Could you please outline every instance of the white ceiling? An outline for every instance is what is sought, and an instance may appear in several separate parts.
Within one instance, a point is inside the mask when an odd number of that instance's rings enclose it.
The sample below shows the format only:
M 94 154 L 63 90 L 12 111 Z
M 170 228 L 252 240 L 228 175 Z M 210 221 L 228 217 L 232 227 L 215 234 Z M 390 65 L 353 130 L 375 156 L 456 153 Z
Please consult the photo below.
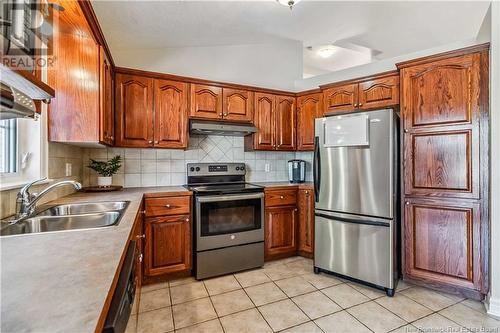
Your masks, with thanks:
M 107 1 L 94 0 L 93 5 L 112 52 L 122 49 L 140 49 L 260 44 L 286 40 L 301 41 L 304 47 L 304 72 L 315 75 L 380 59 L 384 59 L 476 37 L 490 2 L 373 2 L 365 1 L 343 2 L 302 0 L 291 10 L 272 1 Z M 336 42 L 341 46 L 354 44 L 381 52 L 372 58 L 350 48 L 340 47 L 331 58 L 323 59 L 306 49 L 307 45 L 316 47 Z

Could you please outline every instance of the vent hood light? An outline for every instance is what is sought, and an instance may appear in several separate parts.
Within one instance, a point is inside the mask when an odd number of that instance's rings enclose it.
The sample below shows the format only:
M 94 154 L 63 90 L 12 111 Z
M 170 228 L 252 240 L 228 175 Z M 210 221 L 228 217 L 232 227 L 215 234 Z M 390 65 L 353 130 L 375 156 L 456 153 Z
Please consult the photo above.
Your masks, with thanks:
M 208 135 L 231 136 L 244 136 L 249 135 L 256 132 L 257 130 L 255 126 L 247 124 L 230 123 L 214 122 L 210 121 L 190 120 L 190 133 L 200 135 Z
M 36 108 L 33 100 L 25 94 L 10 86 L 0 82 L 1 87 L 0 100 L 0 119 L 27 118 L 32 118 L 37 119 Z

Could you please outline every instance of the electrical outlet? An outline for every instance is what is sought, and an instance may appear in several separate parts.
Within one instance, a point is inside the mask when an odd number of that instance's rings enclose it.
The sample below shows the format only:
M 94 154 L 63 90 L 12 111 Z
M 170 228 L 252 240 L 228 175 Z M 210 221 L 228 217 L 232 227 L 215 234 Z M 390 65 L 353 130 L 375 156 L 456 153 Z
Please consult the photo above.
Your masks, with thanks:
M 66 168 L 65 173 L 66 177 L 72 176 L 72 165 L 71 163 L 67 163 L 65 164 Z
M 270 171 L 271 167 L 270 169 L 270 163 L 265 163 L 265 172 L 270 172 L 271 170 Z

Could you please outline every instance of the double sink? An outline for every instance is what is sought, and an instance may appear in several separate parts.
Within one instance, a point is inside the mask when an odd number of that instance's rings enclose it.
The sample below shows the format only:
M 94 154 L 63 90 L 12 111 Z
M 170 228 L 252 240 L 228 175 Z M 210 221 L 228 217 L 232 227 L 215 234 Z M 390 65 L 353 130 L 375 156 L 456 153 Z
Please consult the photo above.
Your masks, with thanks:
M 22 234 L 48 232 L 106 227 L 118 224 L 130 201 L 111 201 L 109 202 L 87 203 L 64 204 L 53 206 L 39 212 L 33 216 L 22 220 L 16 223 L 2 222 L 0 225 L 0 236 L 16 235 Z

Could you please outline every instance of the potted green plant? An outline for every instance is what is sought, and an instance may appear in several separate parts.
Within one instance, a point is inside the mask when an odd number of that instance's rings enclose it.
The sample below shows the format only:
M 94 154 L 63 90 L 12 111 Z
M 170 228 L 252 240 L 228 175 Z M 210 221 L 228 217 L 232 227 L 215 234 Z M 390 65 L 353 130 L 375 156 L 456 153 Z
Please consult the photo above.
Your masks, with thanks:
M 118 171 L 121 166 L 121 155 L 116 155 L 116 156 L 107 161 L 98 161 L 90 158 L 90 164 L 87 166 L 91 169 L 97 172 L 99 175 L 97 178 L 98 186 L 105 187 L 111 186 L 112 182 L 112 176 Z

